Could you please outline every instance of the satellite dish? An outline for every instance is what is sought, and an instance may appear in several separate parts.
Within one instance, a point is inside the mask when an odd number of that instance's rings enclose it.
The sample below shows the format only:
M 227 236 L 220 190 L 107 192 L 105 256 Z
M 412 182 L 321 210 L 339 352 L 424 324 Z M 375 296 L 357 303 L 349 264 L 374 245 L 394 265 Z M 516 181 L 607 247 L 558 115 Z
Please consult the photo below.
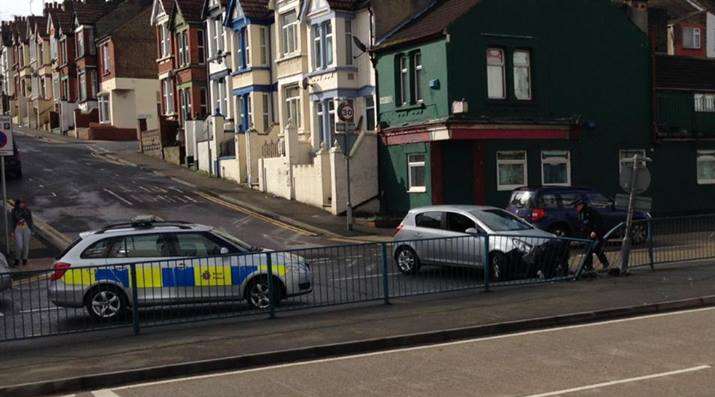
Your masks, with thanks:
M 363 52 L 367 52 L 367 46 L 359 40 L 356 36 L 352 36 L 355 46 Z
M 304 77 L 301 84 L 303 89 L 306 90 L 310 85 L 308 77 Z

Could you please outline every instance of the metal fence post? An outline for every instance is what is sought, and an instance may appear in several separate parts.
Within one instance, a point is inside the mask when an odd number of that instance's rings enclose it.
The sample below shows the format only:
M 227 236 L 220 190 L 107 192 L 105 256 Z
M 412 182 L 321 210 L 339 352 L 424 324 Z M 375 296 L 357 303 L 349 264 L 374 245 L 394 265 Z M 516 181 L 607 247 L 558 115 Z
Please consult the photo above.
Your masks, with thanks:
M 138 307 L 138 290 L 137 281 L 136 264 L 130 264 L 130 269 L 132 297 L 132 319 L 133 331 L 134 335 L 138 335 L 140 332 L 140 323 Z
M 584 266 L 586 261 L 593 256 L 593 252 L 598 242 L 594 240 L 589 240 L 588 244 L 583 257 L 579 265 L 576 273 L 573 280 L 578 280 L 582 274 Z
M 654 241 L 653 232 L 652 219 L 648 219 L 647 224 L 648 251 L 649 257 L 649 264 L 652 271 L 654 271 L 655 258 L 654 257 Z
M 485 234 L 483 238 L 484 238 L 484 243 L 482 255 L 482 260 L 484 275 L 484 283 L 485 291 L 490 291 L 490 279 L 489 246 L 489 235 Z
M 273 297 L 275 296 L 273 291 L 274 287 L 272 259 L 272 254 L 268 253 L 267 256 L 267 274 L 268 278 L 267 282 L 268 286 L 269 302 L 269 318 L 275 318 L 275 303 Z
M 389 284 L 388 267 L 387 244 L 385 243 L 381 243 L 382 249 L 382 259 L 383 281 L 384 303 L 387 305 L 390 305 Z

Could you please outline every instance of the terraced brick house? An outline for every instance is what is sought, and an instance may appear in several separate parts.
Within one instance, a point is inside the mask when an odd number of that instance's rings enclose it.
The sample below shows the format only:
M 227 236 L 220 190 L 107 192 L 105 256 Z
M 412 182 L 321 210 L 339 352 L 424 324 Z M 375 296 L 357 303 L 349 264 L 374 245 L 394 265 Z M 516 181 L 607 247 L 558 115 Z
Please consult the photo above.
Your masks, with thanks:
M 75 45 L 73 24 L 75 7 L 81 6 L 81 4 L 73 1 L 66 1 L 48 12 L 47 25 L 47 32 L 50 38 L 53 97 L 53 111 L 58 119 L 58 123 L 54 131 L 61 134 L 66 134 L 74 128 L 74 111 L 77 107 L 77 78 L 75 61 Z
M 28 110 L 30 127 L 47 131 L 51 130 L 52 95 L 52 76 L 50 42 L 46 27 L 47 25 L 47 16 L 51 10 L 55 10 L 56 4 L 52 3 L 47 3 L 43 11 L 43 17 L 30 17 L 31 21 L 28 26 L 30 44 L 30 65 L 32 72 L 31 82 L 32 88 L 29 107 Z
M 12 105 L 15 94 L 15 76 L 13 66 L 15 62 L 14 57 L 13 38 L 13 34 L 15 27 L 15 22 L 11 21 L 2 21 L 0 28 L 0 93 L 2 96 L 2 100 L 0 104 L 1 108 L 2 114 L 12 115 Z
M 139 126 L 144 129 L 155 129 L 159 126 L 157 109 L 160 90 L 156 63 L 154 59 L 157 45 L 153 31 L 147 28 L 152 10 L 152 0 L 125 0 L 97 21 L 95 34 L 98 60 L 99 91 L 97 95 L 99 118 L 98 124 L 90 124 L 89 132 L 90 138 L 97 138 L 117 140 L 136 140 Z
M 380 112 L 380 179 L 382 212 L 399 215 L 415 207 L 440 203 L 506 205 L 514 188 L 528 185 L 591 186 L 607 194 L 619 193 L 619 167 L 635 149 L 650 154 L 654 146 L 652 139 L 652 62 L 645 4 L 639 1 L 619 2 L 582 0 L 553 0 L 546 2 L 507 0 L 448 0 L 435 3 L 380 39 L 376 49 Z M 663 188 L 665 181 L 659 181 L 652 192 Z M 656 208 L 663 202 L 656 198 Z

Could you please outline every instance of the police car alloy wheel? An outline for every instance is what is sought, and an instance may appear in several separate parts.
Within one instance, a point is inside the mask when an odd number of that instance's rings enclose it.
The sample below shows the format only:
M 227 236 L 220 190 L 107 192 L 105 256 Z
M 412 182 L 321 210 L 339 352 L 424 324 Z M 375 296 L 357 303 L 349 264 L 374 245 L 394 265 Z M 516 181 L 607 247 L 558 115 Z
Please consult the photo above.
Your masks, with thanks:
M 127 300 L 123 292 L 117 288 L 112 286 L 100 286 L 90 291 L 87 296 L 86 301 L 86 307 L 88 312 L 94 319 L 107 321 L 119 318 L 125 311 L 127 307 Z
M 273 280 L 272 286 L 273 292 L 269 291 L 268 281 L 267 277 L 257 277 L 250 281 L 246 288 L 245 297 L 251 307 L 261 310 L 266 310 L 270 308 L 272 302 L 275 307 L 280 303 L 280 291 L 282 287 L 280 281 L 276 279 Z

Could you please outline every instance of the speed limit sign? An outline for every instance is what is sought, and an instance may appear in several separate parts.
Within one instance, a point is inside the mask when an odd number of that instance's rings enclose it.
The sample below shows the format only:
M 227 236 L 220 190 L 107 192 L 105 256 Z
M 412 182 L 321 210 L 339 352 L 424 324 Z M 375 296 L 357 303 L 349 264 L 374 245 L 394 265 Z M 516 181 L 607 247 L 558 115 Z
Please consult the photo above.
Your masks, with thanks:
M 340 103 L 338 107 L 338 116 L 341 121 L 350 123 L 354 121 L 354 109 L 353 104 L 351 100 L 347 100 Z

